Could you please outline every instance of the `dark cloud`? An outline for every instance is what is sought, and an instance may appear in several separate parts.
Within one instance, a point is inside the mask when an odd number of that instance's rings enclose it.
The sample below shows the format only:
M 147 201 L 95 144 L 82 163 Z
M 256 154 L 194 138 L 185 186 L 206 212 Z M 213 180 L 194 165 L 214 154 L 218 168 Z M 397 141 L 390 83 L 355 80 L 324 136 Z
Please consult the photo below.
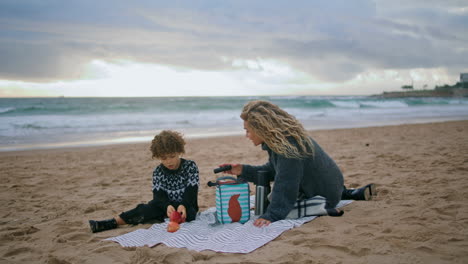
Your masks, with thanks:
M 45 81 L 77 78 L 82 72 L 84 64 L 94 59 L 111 60 L 123 59 L 202 69 L 227 69 L 232 67 L 229 59 L 272 59 L 282 61 L 319 79 L 335 81 L 345 81 L 368 69 L 399 69 L 444 67 L 457 72 L 459 68 L 466 68 L 468 33 L 468 13 L 456 9 L 467 5 L 460 1 L 434 2 L 428 5 L 425 1 L 372 1 L 368 0 L 350 1 L 214 1 L 141 1 L 134 5 L 129 1 L 23 1 L 3 0 L 0 4 L 0 79 Z
M 75 51 L 66 47 L 58 46 L 54 47 L 46 44 L 29 44 L 21 42 L 13 43 L 3 42 L 0 48 L 0 60 L 2 62 L 0 67 L 3 79 L 18 80 L 25 80 L 32 79 L 36 81 L 50 81 L 65 78 L 79 78 L 82 72 L 84 63 L 89 62 L 88 58 L 79 51 Z

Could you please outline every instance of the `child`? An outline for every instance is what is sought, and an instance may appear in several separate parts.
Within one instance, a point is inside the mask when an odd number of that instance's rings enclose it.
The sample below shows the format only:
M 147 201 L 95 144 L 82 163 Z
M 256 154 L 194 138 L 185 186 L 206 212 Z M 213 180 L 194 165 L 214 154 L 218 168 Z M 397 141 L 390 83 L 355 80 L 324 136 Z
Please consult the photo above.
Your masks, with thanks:
M 181 155 L 185 153 L 184 147 L 185 142 L 180 133 L 173 131 L 164 130 L 153 138 L 150 149 L 152 153 L 152 157 L 160 160 L 161 164 L 157 166 L 153 173 L 152 181 L 153 183 L 153 200 L 145 204 L 139 204 L 133 209 L 122 213 L 117 217 L 102 221 L 88 220 L 93 233 L 99 232 L 116 228 L 120 225 L 130 224 L 134 225 L 154 220 L 163 221 L 165 217 L 170 217 L 173 211 L 179 212 L 186 221 L 194 220 L 199 209 L 197 199 L 199 183 L 199 172 L 197 166 L 194 161 L 182 159 Z

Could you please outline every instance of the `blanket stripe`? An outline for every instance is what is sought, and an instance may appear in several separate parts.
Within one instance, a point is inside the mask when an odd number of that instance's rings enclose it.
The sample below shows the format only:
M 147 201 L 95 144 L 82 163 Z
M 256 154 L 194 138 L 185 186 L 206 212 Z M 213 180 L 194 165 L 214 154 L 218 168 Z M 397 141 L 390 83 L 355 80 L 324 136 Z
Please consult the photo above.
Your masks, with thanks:
M 316 216 L 306 217 L 295 219 L 277 221 L 272 223 L 268 227 L 259 228 L 252 225 L 256 217 L 252 214 L 250 220 L 243 224 L 238 223 L 222 224 L 211 224 L 206 216 L 213 213 L 216 209 L 213 207 L 201 213 L 197 219 L 191 222 L 181 224 L 181 228 L 176 233 L 170 233 L 166 231 L 168 222 L 153 225 L 147 229 L 139 229 L 129 233 L 122 235 L 105 239 L 107 241 L 113 241 L 118 243 L 124 247 L 136 247 L 147 246 L 152 247 L 161 243 L 169 247 L 184 248 L 197 251 L 210 250 L 218 252 L 233 253 L 249 253 L 271 241 L 285 231 L 299 226 L 316 218 Z M 343 207 L 353 201 L 341 201 L 337 207 Z

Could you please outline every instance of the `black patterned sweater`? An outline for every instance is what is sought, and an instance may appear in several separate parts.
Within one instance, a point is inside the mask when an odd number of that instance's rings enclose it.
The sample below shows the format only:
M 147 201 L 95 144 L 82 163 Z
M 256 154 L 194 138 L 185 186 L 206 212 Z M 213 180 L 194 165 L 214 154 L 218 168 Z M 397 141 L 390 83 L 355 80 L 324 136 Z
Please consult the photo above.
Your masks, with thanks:
M 153 185 L 153 200 L 157 201 L 163 208 L 167 208 L 167 206 L 172 205 L 177 209 L 177 205 L 184 205 L 188 212 L 192 207 L 197 213 L 198 209 L 198 202 L 197 202 L 199 183 L 199 171 L 195 161 L 189 160 L 181 159 L 181 163 L 178 169 L 174 170 L 170 170 L 161 164 L 154 170 L 152 179 Z

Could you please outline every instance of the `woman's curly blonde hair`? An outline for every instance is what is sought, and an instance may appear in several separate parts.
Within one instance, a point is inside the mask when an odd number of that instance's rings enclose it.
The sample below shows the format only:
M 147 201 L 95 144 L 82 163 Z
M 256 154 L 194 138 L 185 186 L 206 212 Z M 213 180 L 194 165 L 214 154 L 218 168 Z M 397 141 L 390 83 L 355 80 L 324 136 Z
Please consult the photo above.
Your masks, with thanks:
M 259 101 L 250 101 L 244 106 L 240 117 L 247 122 L 250 129 L 256 134 L 263 139 L 265 144 L 266 144 L 275 152 L 289 158 L 304 158 L 314 156 L 314 149 L 312 141 L 307 135 L 305 130 L 300 122 L 296 118 L 277 106 L 267 101 L 257 100 Z M 292 143 L 287 139 L 293 137 L 297 143 L 297 145 Z
M 175 131 L 168 130 L 164 130 L 157 135 L 156 135 L 152 141 L 150 148 L 153 158 L 160 158 L 170 154 L 180 153 L 182 154 L 186 153 L 184 147 L 186 143 L 181 134 Z

